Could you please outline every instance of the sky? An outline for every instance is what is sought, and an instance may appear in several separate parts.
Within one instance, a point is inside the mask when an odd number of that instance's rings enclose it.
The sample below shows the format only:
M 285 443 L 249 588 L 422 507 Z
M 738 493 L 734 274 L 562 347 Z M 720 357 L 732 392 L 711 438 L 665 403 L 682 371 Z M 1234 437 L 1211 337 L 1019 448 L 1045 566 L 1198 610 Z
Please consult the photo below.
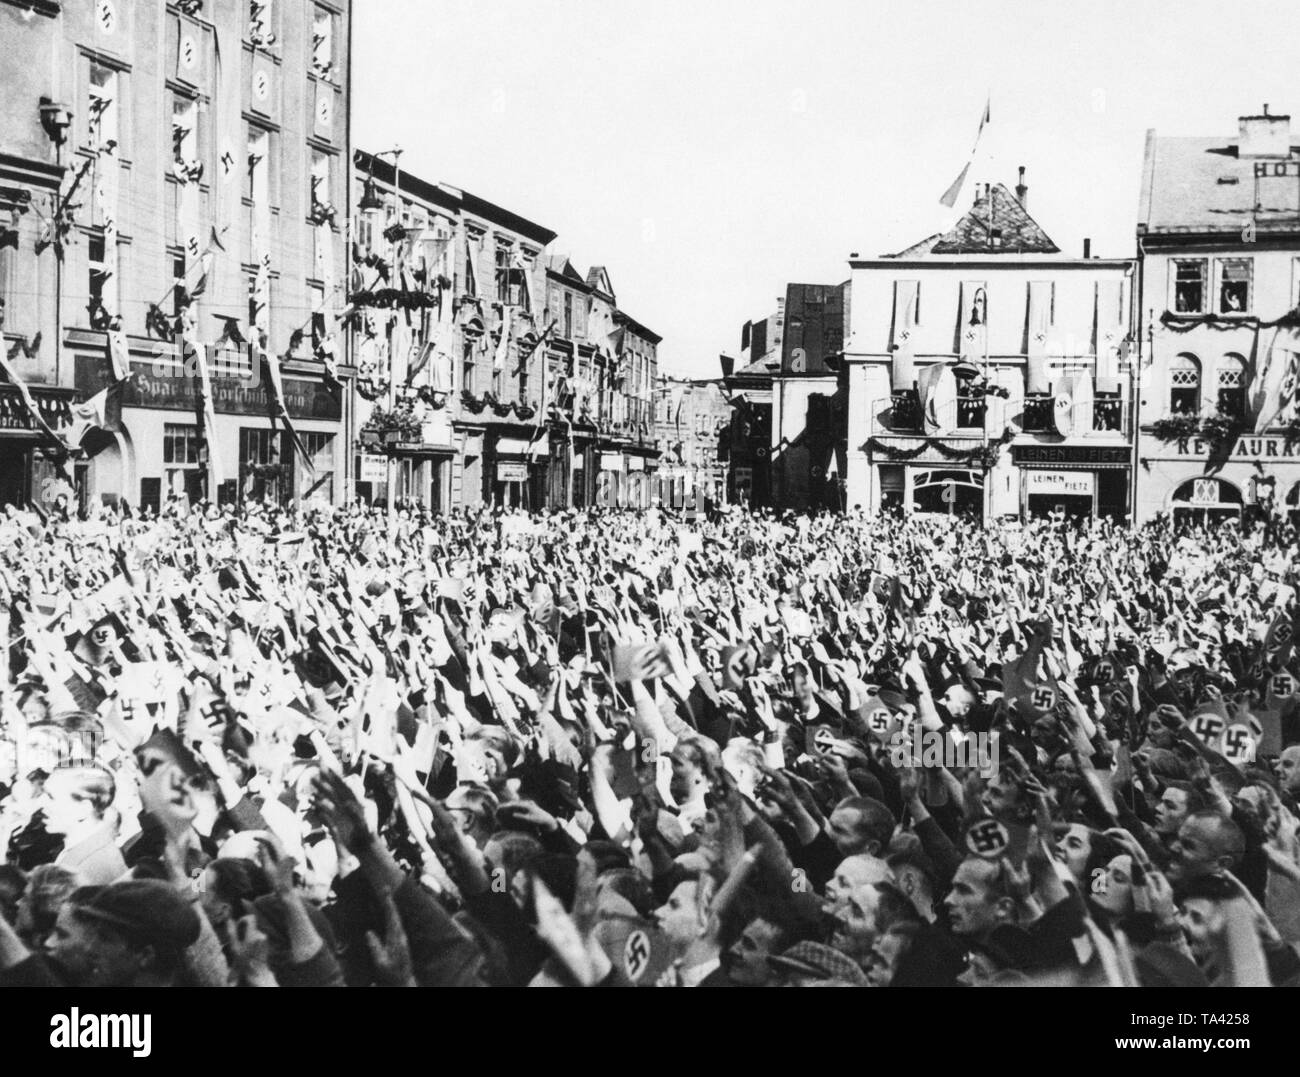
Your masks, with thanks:
M 353 143 L 369 151 L 401 146 L 403 170 L 473 192 L 559 233 L 550 251 L 567 254 L 582 273 L 595 263 L 607 266 L 620 309 L 661 335 L 660 370 L 695 377 L 717 377 L 719 353 L 737 354 L 742 323 L 773 313 L 788 281 L 834 283 L 848 279 L 848 256 L 890 253 L 950 225 L 973 198 L 975 182 L 1016 183 L 1018 165 L 1025 165 L 1029 211 L 1065 253 L 1078 255 L 1087 236 L 1097 257 L 1132 256 L 1145 131 L 1168 135 L 1235 135 L 1240 114 L 1293 112 L 1300 135 L 1300 85 L 1293 57 L 1300 30 L 1300 6 L 1293 1 L 988 0 L 984 2 L 800 0 L 354 0 Z M 967 187 L 954 211 L 938 202 L 969 156 L 986 99 L 991 113 Z

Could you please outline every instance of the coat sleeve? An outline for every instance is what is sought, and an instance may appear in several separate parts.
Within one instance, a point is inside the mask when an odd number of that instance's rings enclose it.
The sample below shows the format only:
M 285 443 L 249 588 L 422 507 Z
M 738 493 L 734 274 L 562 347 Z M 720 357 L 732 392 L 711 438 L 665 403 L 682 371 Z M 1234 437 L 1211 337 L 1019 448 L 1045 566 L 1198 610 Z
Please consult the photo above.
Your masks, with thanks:
M 480 986 L 482 982 L 479 973 L 483 957 L 476 944 L 452 919 L 433 897 L 411 877 L 407 877 L 394 893 L 393 897 L 407 935 L 416 978 L 422 986 Z

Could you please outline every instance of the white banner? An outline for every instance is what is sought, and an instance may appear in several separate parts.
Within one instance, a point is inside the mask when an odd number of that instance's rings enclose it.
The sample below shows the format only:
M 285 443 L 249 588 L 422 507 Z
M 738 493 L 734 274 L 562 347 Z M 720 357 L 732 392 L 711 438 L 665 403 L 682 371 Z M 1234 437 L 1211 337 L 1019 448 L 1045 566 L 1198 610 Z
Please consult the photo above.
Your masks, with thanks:
M 1028 471 L 1026 481 L 1026 493 L 1031 495 L 1080 496 L 1093 496 L 1095 481 L 1095 473 L 1082 471 L 1072 472 Z

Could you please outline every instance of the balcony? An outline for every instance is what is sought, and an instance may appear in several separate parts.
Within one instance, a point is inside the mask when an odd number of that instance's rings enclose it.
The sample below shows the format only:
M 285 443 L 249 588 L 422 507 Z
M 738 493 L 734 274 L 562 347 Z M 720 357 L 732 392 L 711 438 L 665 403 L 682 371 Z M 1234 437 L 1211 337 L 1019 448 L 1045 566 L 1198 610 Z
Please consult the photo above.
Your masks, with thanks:
M 885 425 L 888 431 L 911 433 L 922 433 L 924 429 L 917 390 L 906 390 L 893 392 L 889 415 Z M 986 401 L 981 395 L 958 395 L 956 430 L 982 430 L 985 422 Z
M 1034 394 L 1025 396 L 1020 427 L 1027 433 L 1055 433 L 1054 410 L 1054 397 L 1049 394 Z M 1122 397 L 1094 397 L 1092 433 L 1127 433 L 1128 423 L 1128 412 Z

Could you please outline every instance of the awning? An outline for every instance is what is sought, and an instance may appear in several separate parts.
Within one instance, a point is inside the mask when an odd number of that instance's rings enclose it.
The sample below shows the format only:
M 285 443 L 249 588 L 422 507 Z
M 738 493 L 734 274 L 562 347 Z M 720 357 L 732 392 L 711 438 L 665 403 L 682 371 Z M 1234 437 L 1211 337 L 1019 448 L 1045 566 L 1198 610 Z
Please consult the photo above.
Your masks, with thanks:
M 524 439 L 503 437 L 497 440 L 495 451 L 497 455 L 523 455 L 527 453 L 530 443 Z

